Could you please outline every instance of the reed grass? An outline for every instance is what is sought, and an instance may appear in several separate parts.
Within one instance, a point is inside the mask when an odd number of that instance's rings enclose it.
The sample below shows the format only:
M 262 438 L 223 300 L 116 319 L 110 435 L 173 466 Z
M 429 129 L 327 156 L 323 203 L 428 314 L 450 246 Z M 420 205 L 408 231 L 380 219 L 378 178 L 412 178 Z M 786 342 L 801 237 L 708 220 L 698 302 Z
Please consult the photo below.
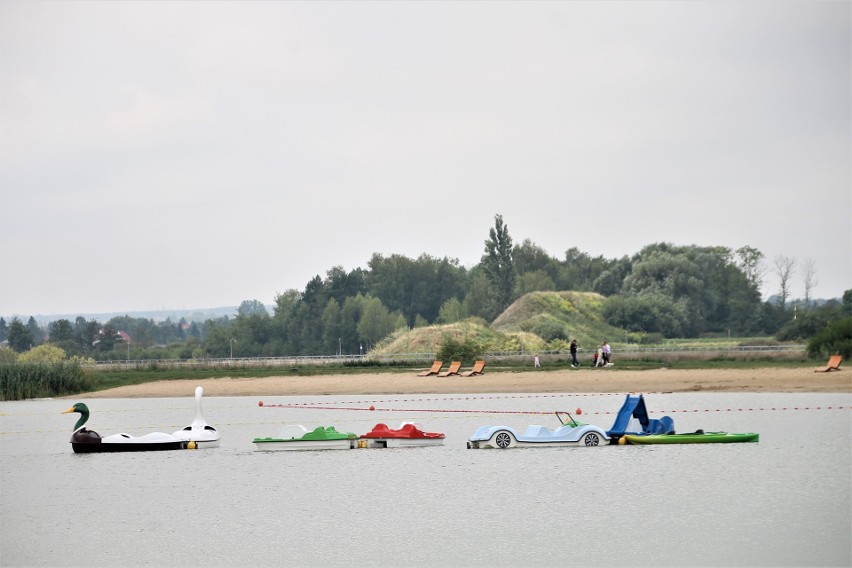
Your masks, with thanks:
M 93 389 L 95 382 L 92 372 L 83 369 L 79 363 L 72 361 L 65 361 L 56 363 L 24 363 L 4 364 L 0 365 L 0 400 L 19 400 L 35 398 L 44 398 L 78 393 Z

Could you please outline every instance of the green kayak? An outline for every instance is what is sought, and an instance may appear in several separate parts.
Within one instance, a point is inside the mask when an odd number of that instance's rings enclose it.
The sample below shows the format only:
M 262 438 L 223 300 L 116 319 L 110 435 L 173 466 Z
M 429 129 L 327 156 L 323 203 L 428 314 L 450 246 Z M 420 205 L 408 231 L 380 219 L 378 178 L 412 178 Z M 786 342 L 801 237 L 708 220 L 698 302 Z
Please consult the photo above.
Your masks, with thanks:
M 620 438 L 619 444 L 688 444 L 711 443 L 734 443 L 759 442 L 759 434 L 753 433 L 704 432 L 700 430 L 696 432 L 681 434 L 639 435 L 626 434 Z

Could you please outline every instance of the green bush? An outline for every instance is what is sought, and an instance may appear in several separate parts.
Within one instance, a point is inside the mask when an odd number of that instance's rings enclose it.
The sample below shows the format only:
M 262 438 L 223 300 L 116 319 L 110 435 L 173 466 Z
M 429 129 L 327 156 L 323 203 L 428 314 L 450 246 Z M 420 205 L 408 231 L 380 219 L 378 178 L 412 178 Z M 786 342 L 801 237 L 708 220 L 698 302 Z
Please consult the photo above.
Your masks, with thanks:
M 852 317 L 846 317 L 831 323 L 823 330 L 812 337 L 808 343 L 808 354 L 812 357 L 820 357 L 829 356 L 835 354 L 841 355 L 845 358 L 852 358 Z
M 662 334 L 657 332 L 653 332 L 649 333 L 641 334 L 640 340 L 640 344 L 646 345 L 651 344 L 661 344 L 664 338 Z
M 794 320 L 790 321 L 782 327 L 775 335 L 778 340 L 783 341 L 797 341 L 809 339 L 815 336 L 828 327 L 831 321 L 836 321 L 840 314 L 839 309 L 818 309 L 804 313 Z
M 530 330 L 533 333 L 539 336 L 546 342 L 550 342 L 554 340 L 560 340 L 567 341 L 568 337 L 564 325 L 557 321 L 550 319 L 544 319 L 535 323 Z
M 18 358 L 18 363 L 57 363 L 66 360 L 66 354 L 64 350 L 56 346 L 49 343 L 44 343 L 21 354 Z
M 476 342 L 469 338 L 465 338 L 464 341 L 458 341 L 449 335 L 443 335 L 437 355 L 438 359 L 444 361 L 460 361 L 464 364 L 471 364 L 476 360 L 480 358 L 482 351 Z
M 603 316 L 606 322 L 613 326 L 636 332 L 644 331 L 651 333 L 659 333 L 666 337 L 682 337 L 691 335 L 687 332 L 689 320 L 685 304 L 660 295 L 646 294 L 647 295 L 625 297 L 621 296 L 613 296 L 608 298 L 603 308 Z

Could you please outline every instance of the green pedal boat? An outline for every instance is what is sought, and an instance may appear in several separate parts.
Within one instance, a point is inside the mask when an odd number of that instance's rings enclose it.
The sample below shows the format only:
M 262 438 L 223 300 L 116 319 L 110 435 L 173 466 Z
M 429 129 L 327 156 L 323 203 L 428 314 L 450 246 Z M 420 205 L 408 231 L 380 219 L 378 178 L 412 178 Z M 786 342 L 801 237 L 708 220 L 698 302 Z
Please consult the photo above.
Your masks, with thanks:
M 759 434 L 753 433 L 704 432 L 702 429 L 692 433 L 676 434 L 663 434 L 641 435 L 625 434 L 619 440 L 619 444 L 689 444 L 712 443 L 738 443 L 759 442 Z

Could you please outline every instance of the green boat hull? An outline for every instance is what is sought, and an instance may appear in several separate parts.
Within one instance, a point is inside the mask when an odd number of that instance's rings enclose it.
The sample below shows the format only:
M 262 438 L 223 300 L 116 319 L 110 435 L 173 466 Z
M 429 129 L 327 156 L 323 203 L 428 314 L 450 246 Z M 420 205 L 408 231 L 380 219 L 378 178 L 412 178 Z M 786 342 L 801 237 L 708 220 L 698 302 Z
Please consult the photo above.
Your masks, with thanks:
M 746 443 L 759 441 L 759 434 L 755 433 L 737 433 L 715 432 L 708 432 L 704 433 L 692 433 L 660 435 L 624 435 L 621 439 L 626 439 L 626 443 L 631 444 L 689 444 L 712 443 Z

